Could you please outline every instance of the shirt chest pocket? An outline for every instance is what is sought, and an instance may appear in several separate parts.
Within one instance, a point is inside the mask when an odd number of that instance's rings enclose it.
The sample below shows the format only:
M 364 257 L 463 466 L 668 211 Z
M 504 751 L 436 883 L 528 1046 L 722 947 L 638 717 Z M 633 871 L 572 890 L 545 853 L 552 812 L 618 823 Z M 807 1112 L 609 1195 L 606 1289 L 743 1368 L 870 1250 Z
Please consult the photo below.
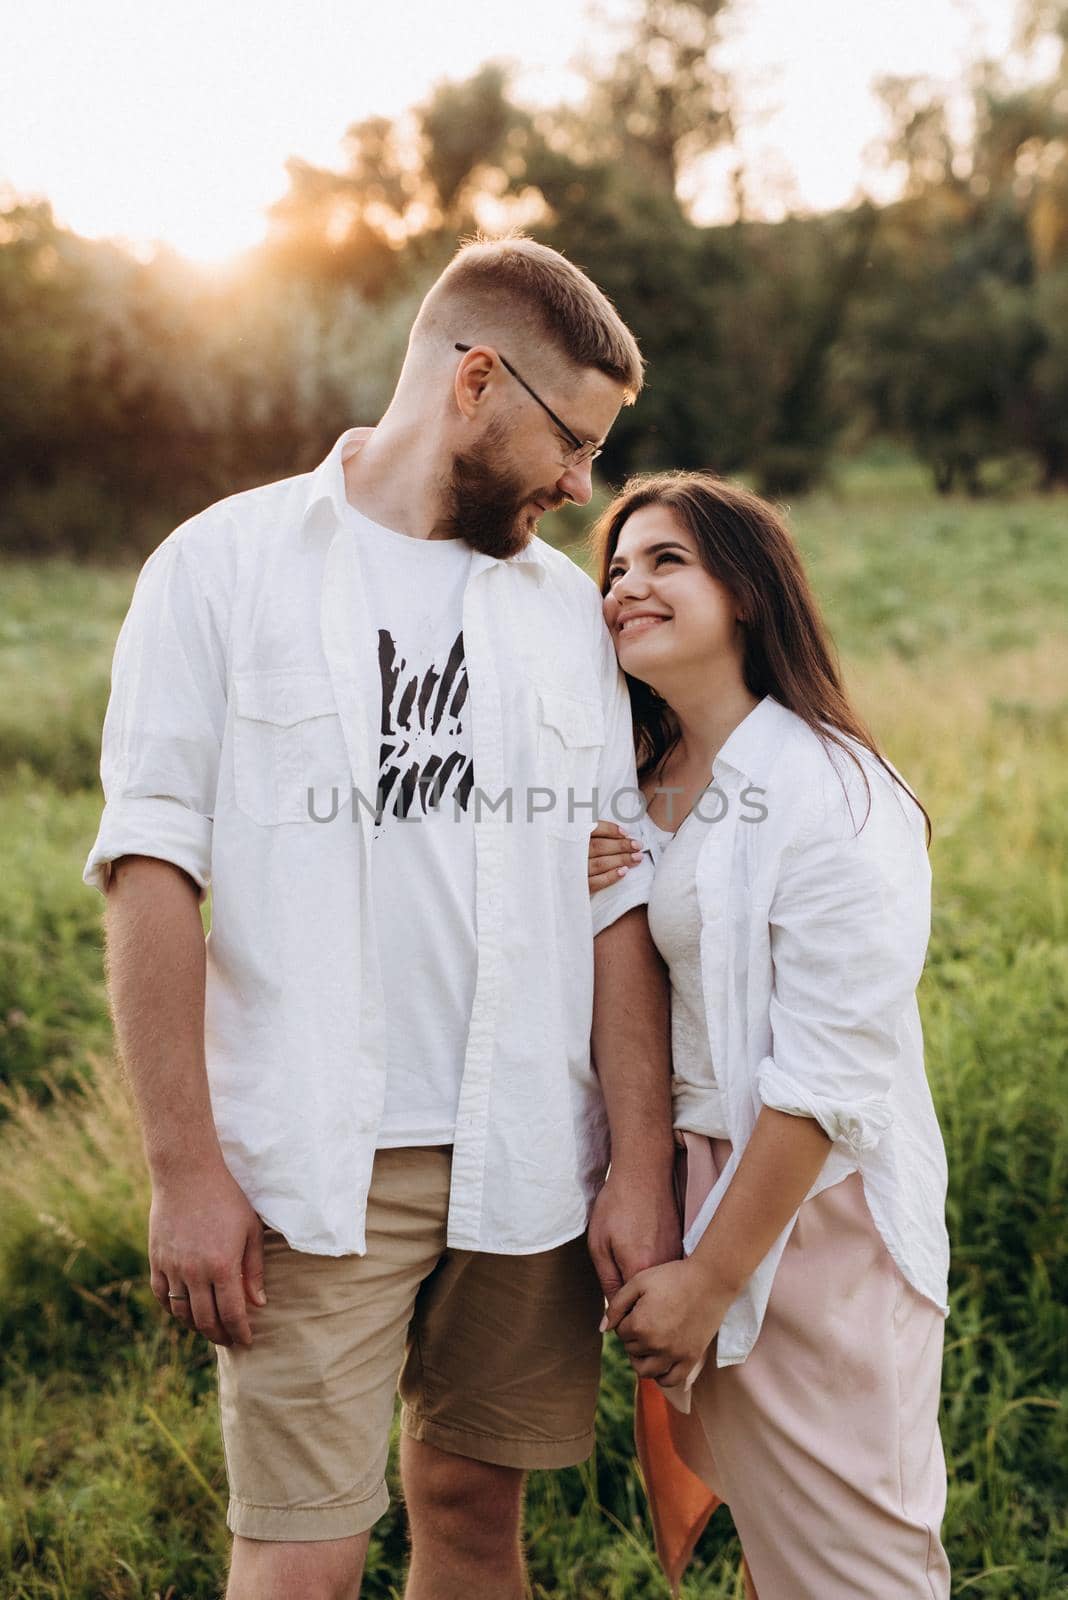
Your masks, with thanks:
M 343 735 L 329 675 L 265 672 L 236 673 L 233 679 L 234 719 L 234 791 L 236 807 L 260 825 L 328 819 L 337 805 L 343 810 L 349 803 L 351 782 Z
M 551 790 L 555 804 L 546 814 L 549 832 L 559 837 L 584 840 L 597 822 L 596 808 L 591 809 L 605 738 L 603 710 L 599 700 L 576 696 L 552 686 L 536 686 L 537 712 L 536 785 Z M 541 794 L 534 801 L 539 806 L 548 802 Z M 606 797 L 598 796 L 601 804 Z

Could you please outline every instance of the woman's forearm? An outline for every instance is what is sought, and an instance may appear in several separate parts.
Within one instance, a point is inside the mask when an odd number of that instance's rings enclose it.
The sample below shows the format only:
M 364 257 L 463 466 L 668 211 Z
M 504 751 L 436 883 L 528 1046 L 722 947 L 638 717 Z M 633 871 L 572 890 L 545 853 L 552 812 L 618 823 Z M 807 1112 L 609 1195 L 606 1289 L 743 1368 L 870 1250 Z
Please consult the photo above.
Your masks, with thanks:
M 799 1207 L 818 1176 L 831 1149 L 831 1141 L 814 1118 L 795 1116 L 764 1106 L 760 1112 L 753 1133 L 719 1207 L 693 1253 L 692 1262 L 718 1288 L 739 1293 Z

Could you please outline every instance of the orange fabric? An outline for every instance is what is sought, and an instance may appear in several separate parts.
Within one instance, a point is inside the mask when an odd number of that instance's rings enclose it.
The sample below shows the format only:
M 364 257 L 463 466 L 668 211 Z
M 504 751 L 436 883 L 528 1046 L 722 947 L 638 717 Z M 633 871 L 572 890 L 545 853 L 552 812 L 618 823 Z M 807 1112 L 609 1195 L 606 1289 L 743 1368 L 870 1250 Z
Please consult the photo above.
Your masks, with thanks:
M 717 1472 L 698 1417 L 677 1410 L 654 1379 L 639 1379 L 636 1385 L 634 1419 L 635 1442 L 650 1508 L 658 1558 L 675 1595 L 695 1547 L 713 1512 L 723 1502 L 712 1487 Z M 709 1138 L 677 1131 L 676 1193 L 684 1229 L 689 1227 L 719 1175 Z M 725 1141 L 715 1141 L 725 1160 L 732 1147 Z
M 639 1379 L 636 1386 L 634 1427 L 636 1446 L 652 1517 L 657 1554 L 673 1595 L 677 1595 L 683 1574 L 709 1518 L 722 1502 L 687 1464 L 673 1434 L 673 1422 L 690 1422 L 668 1402 L 658 1384 L 653 1379 Z

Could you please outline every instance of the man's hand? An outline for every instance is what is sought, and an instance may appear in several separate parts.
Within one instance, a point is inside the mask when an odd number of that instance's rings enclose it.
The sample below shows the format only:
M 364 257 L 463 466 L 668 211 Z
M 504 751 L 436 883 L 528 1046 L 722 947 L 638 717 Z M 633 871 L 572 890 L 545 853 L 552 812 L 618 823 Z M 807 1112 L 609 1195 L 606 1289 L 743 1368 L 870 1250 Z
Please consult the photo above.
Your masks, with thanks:
M 214 1343 L 225 1346 L 253 1343 L 246 1304 L 265 1305 L 262 1221 L 223 1162 L 204 1170 L 193 1170 L 154 1181 L 149 1227 L 149 1253 L 152 1289 L 157 1300 L 188 1328 L 195 1328 Z
M 638 1273 L 610 1301 L 603 1326 L 617 1331 L 637 1376 L 655 1379 L 664 1388 L 686 1383 L 703 1360 L 734 1297 L 733 1292 L 716 1284 L 692 1258 L 661 1265 Z
M 635 1274 L 646 1268 L 677 1260 L 681 1252 L 681 1229 L 669 1167 L 658 1178 L 644 1174 L 637 1176 L 613 1165 L 592 1209 L 588 1233 L 588 1245 L 605 1299 L 609 1302 Z

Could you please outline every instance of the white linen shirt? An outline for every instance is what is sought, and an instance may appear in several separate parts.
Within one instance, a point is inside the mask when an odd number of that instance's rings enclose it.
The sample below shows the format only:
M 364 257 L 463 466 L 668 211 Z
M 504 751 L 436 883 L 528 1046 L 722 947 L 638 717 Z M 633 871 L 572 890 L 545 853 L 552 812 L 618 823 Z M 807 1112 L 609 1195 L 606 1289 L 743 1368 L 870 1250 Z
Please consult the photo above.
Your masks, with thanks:
M 908 1281 L 945 1315 L 949 1249 L 944 1215 L 947 1178 L 945 1151 L 925 1072 L 916 988 L 923 968 L 930 927 L 930 876 L 923 815 L 868 752 L 855 745 L 870 786 L 870 812 L 862 778 L 852 760 L 824 744 L 796 715 L 766 696 L 729 737 L 713 763 L 713 785 L 698 802 L 708 823 L 697 863 L 702 985 L 711 1056 L 726 1103 L 732 1154 L 683 1241 L 690 1255 L 723 1199 L 764 1105 L 817 1119 L 834 1144 L 808 1199 L 859 1169 L 871 1214 L 890 1255 Z M 795 1214 L 725 1315 L 717 1340 L 717 1366 L 744 1362 L 758 1336 L 779 1261 L 797 1219 Z
M 297 1249 L 329 1256 L 365 1252 L 365 1209 L 386 1085 L 382 986 L 373 916 L 371 831 L 378 770 L 380 706 L 365 704 L 359 685 L 376 676 L 377 638 L 361 584 L 359 541 L 346 519 L 343 463 L 370 431 L 352 428 L 315 471 L 222 500 L 175 530 L 144 563 L 117 643 L 102 748 L 103 815 L 83 878 L 105 891 L 112 861 L 128 853 L 172 861 L 212 896 L 205 999 L 206 1065 L 213 1115 L 226 1164 L 258 1213 Z M 486 797 L 476 824 L 477 973 L 456 1123 L 447 1237 L 451 1247 L 511 1254 L 542 1252 L 582 1233 L 608 1158 L 607 1115 L 590 1056 L 594 936 L 648 897 L 652 868 L 635 869 L 591 906 L 585 869 L 595 787 L 606 817 L 613 794 L 636 785 L 629 699 L 591 578 L 537 538 L 505 561 L 474 552 L 462 605 L 476 786 Z M 528 789 L 535 809 L 555 790 L 559 804 L 526 821 Z

